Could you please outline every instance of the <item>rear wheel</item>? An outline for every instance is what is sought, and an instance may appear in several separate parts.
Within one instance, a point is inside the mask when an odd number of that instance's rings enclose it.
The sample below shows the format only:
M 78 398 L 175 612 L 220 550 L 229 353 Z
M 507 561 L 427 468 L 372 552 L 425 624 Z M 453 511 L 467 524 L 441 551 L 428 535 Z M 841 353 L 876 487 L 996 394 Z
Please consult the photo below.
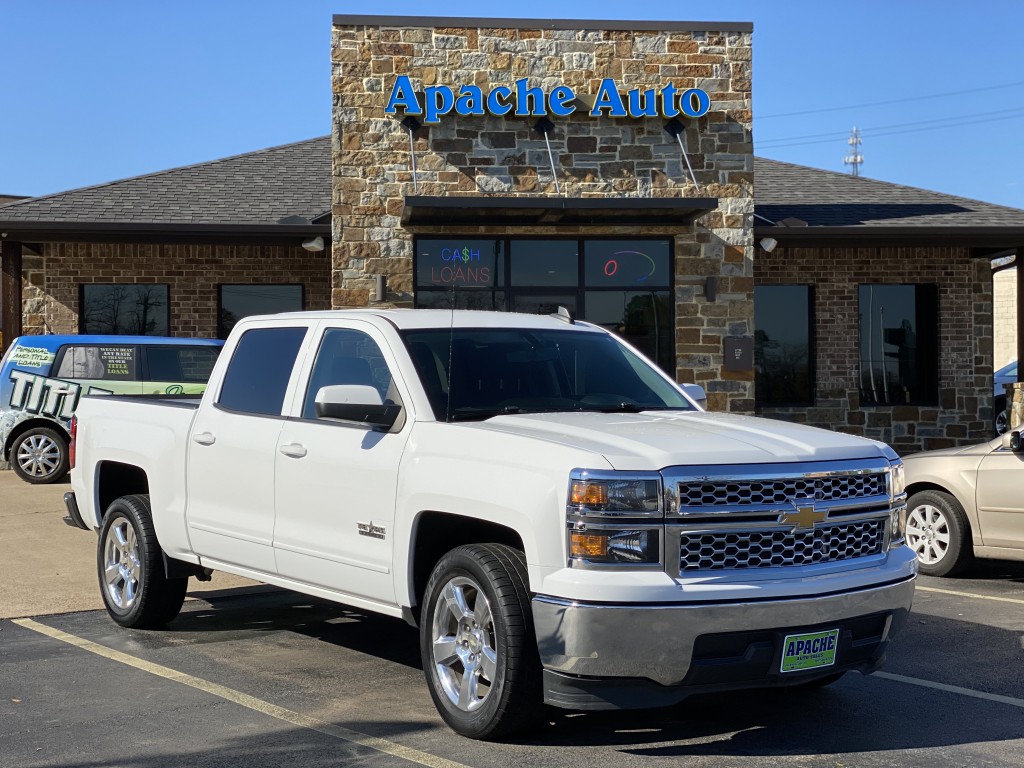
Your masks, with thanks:
M 446 554 L 435 567 L 426 587 L 422 618 L 421 647 L 424 669 L 430 693 L 442 718 L 457 733 L 475 739 L 490 739 L 506 736 L 527 726 L 542 710 L 541 668 L 533 628 L 524 554 L 498 543 L 460 546 Z
M 10 458 L 13 469 L 20 478 L 32 484 L 47 484 L 59 481 L 66 475 L 69 469 L 69 449 L 67 439 L 55 429 L 47 427 L 34 427 L 21 434 L 13 443 Z
M 183 604 L 188 578 L 168 579 L 165 574 L 161 550 L 154 531 L 148 495 L 132 495 L 118 498 L 108 507 L 100 530 L 97 559 L 100 588 L 107 612 L 115 622 L 125 627 L 148 628 L 162 626 L 177 616 Z
M 916 493 L 909 499 L 906 535 L 906 543 L 917 555 L 920 573 L 931 576 L 953 576 L 965 570 L 974 559 L 968 523 L 962 505 L 951 495 L 942 491 L 928 490 Z

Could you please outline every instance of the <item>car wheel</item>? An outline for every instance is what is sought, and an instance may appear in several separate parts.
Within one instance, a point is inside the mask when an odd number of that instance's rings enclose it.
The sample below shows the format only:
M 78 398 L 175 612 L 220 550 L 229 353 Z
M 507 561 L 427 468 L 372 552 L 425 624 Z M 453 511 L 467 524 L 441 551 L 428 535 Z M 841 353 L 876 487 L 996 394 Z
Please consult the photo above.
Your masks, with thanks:
M 153 527 L 149 497 L 141 495 L 119 497 L 108 507 L 99 533 L 97 562 L 100 587 L 107 612 L 116 623 L 129 628 L 149 628 L 161 626 L 172 620 L 179 613 L 184 601 L 188 578 L 168 579 L 165 574 L 161 550 Z
M 968 522 L 962 506 L 952 495 L 940 491 L 929 490 L 916 493 L 909 499 L 906 535 L 907 545 L 917 554 L 920 573 L 931 576 L 951 576 L 961 572 L 969 566 L 973 558 L 973 553 Z
M 20 478 L 32 484 L 47 484 L 59 481 L 66 475 L 69 469 L 69 449 L 67 439 L 55 429 L 44 427 L 35 427 L 20 435 L 12 446 L 10 458 L 13 469 Z
M 995 399 L 994 406 L 995 411 L 994 426 L 996 435 L 1001 435 L 1005 433 L 1009 427 L 1009 422 L 1007 410 L 1007 404 L 1005 396 L 1000 396 Z
M 541 668 L 533 628 L 524 554 L 501 544 L 478 544 L 458 547 L 445 555 L 436 565 L 426 587 L 421 626 L 421 651 L 428 688 L 441 717 L 455 732 L 474 739 L 491 739 L 506 736 L 528 725 L 542 710 Z

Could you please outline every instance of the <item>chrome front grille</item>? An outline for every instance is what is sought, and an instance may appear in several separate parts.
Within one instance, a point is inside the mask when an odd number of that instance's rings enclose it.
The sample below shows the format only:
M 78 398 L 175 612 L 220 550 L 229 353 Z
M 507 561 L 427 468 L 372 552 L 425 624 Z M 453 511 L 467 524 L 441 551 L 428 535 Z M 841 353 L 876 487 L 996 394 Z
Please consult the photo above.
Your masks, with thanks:
M 671 563 L 677 550 L 679 576 L 706 572 L 812 566 L 848 561 L 883 554 L 888 546 L 888 524 L 893 503 L 888 488 L 889 463 L 885 459 L 800 464 L 744 465 L 672 468 L 663 472 L 668 499 L 667 537 Z
M 853 523 L 814 528 L 809 530 L 788 530 L 784 529 L 709 533 L 705 532 L 681 532 L 680 545 L 680 573 L 708 570 L 763 568 L 820 564 L 873 555 L 882 552 L 885 536 L 885 519 L 876 519 Z
M 799 498 L 806 498 L 822 501 L 838 500 L 886 494 L 886 477 L 884 473 L 839 475 L 799 478 L 773 479 L 737 479 L 719 480 L 697 479 L 679 483 L 678 490 L 680 507 L 702 506 L 784 504 Z

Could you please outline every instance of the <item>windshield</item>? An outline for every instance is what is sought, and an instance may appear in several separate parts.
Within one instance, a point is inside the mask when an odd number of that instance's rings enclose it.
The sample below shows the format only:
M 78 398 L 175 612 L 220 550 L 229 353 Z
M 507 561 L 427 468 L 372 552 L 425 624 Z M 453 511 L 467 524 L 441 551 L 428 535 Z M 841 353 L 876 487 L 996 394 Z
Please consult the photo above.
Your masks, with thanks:
M 618 342 L 613 336 L 598 332 L 498 328 L 494 329 L 429 329 L 405 331 L 402 335 L 438 420 L 450 421 L 488 418 L 499 414 L 574 411 L 696 410 L 675 385 L 665 379 L 653 365 Z

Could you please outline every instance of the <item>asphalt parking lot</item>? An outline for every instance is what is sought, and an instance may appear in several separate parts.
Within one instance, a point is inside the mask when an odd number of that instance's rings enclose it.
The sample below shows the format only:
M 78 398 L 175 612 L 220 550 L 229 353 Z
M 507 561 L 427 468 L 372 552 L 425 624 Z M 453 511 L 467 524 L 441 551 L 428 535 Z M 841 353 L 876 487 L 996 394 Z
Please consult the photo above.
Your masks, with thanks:
M 240 583 L 193 595 L 180 616 L 163 631 L 123 630 L 90 605 L 63 614 L 44 609 L 0 622 L 0 766 L 302 766 L 351 765 L 497 768 L 507 766 L 675 765 L 702 766 L 1019 766 L 1024 748 L 1024 564 L 987 563 L 960 580 L 921 578 L 910 624 L 892 648 L 885 671 L 869 678 L 851 674 L 829 689 L 812 692 L 751 692 L 695 697 L 670 709 L 624 713 L 568 713 L 552 710 L 534 731 L 511 743 L 483 744 L 458 737 L 444 727 L 431 704 L 419 663 L 416 632 L 401 621 L 362 613 L 293 593 Z M 0 562 L 5 582 L 20 566 L 7 551 Z M 82 546 L 87 564 L 65 563 L 66 569 L 91 569 L 92 549 Z M 46 608 L 49 581 L 31 599 Z M 7 487 L 0 476 L 0 501 L 9 512 Z

